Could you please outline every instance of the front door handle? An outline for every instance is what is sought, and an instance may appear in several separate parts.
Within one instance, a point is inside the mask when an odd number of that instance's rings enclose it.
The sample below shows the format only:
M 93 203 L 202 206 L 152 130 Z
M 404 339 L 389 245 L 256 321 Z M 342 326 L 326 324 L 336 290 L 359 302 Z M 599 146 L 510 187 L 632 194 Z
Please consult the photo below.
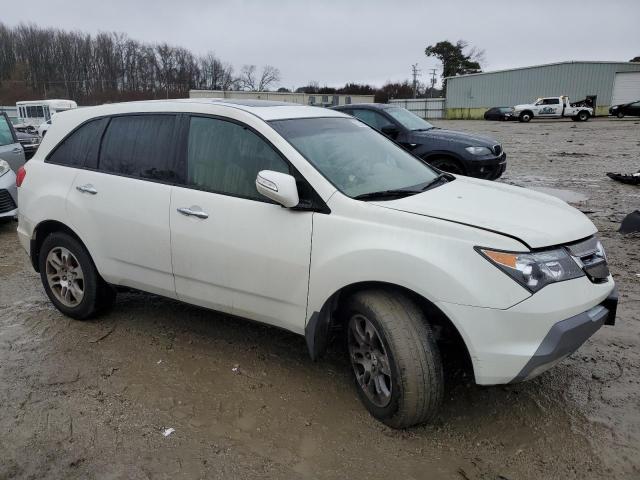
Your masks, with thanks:
M 81 192 L 84 193 L 88 193 L 92 195 L 96 195 L 98 192 L 91 184 L 87 184 L 85 185 L 77 186 L 76 189 Z
M 186 216 L 194 216 L 201 219 L 206 219 L 210 216 L 208 214 L 200 209 L 200 207 L 193 206 L 191 207 L 185 207 L 177 208 L 177 211 L 182 214 Z
M 21 148 L 20 148 L 17 147 L 12 150 L 13 153 L 20 153 L 24 150 Z

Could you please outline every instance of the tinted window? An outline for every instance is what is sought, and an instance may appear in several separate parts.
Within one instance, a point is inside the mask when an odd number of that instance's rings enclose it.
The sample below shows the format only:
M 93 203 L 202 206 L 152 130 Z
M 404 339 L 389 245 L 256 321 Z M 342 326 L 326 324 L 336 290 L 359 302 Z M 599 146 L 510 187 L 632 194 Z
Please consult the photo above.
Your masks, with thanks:
M 386 113 L 393 117 L 396 121 L 409 130 L 416 131 L 429 130 L 433 128 L 433 125 L 406 109 L 401 107 L 386 108 Z
M 10 125 L 9 124 L 4 115 L 0 115 L 0 146 L 8 145 L 14 143 L 14 141 Z
M 272 170 L 289 174 L 288 164 L 261 138 L 249 129 L 234 123 L 217 119 L 198 117 L 191 117 L 188 145 L 188 185 L 209 191 L 234 195 L 255 199 L 267 200 L 256 191 L 255 180 L 259 170 Z
M 555 98 L 550 98 L 548 99 L 544 99 L 543 102 L 544 105 L 553 105 L 558 104 L 560 103 L 559 99 Z
M 355 109 L 352 114 L 370 126 L 380 131 L 385 126 L 393 125 L 391 121 L 381 114 L 372 110 L 362 109 Z
M 180 135 L 175 115 L 132 115 L 112 118 L 103 139 L 100 156 L 99 167 L 101 171 L 135 177 L 170 182 L 181 182 L 183 177 L 180 159 L 176 153 Z
M 109 119 L 103 118 L 86 123 L 77 129 L 57 146 L 53 153 L 49 155 L 47 161 L 53 163 L 75 167 L 79 167 L 96 168 L 101 136 Z

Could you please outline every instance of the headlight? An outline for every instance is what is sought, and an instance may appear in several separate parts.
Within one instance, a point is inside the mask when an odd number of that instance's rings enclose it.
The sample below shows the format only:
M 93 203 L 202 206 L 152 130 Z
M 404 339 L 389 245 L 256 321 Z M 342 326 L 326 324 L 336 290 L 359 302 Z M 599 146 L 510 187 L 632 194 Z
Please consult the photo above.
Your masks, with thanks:
M 10 170 L 10 168 L 9 164 L 5 161 L 0 159 L 0 178 Z
M 466 147 L 465 150 L 473 155 L 488 155 L 492 154 L 491 150 L 487 147 L 471 146 L 470 147 Z
M 533 293 L 538 291 L 548 284 L 576 278 L 583 276 L 584 272 L 567 251 L 562 248 L 539 252 L 527 253 L 503 252 L 476 248 L 484 257 L 524 287 Z

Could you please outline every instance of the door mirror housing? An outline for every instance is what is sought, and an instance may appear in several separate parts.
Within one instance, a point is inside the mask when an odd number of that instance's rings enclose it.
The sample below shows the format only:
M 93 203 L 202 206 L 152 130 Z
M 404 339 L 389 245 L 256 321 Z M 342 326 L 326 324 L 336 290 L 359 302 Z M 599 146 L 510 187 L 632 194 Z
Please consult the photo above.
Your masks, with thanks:
M 299 203 L 299 196 L 295 178 L 291 175 L 269 170 L 264 170 L 259 172 L 256 178 L 256 187 L 258 192 L 268 198 L 278 203 L 287 208 L 296 207 Z
M 382 133 L 392 138 L 396 138 L 397 137 L 399 133 L 399 129 L 394 125 L 389 124 L 381 128 Z

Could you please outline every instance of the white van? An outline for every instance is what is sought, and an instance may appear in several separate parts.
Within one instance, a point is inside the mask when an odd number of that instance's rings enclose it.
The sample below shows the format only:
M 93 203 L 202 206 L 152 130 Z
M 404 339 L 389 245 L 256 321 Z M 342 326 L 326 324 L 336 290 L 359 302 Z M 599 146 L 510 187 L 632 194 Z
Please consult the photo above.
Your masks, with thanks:
M 57 99 L 49 100 L 20 101 L 16 103 L 18 122 L 17 127 L 21 128 L 25 128 L 36 131 L 40 125 L 50 120 L 53 115 L 65 111 L 77 108 L 77 103 L 71 100 Z
M 556 198 L 522 188 L 439 172 L 359 120 L 337 111 L 277 102 L 192 99 L 115 104 L 79 109 L 58 115 L 36 155 L 18 173 L 19 219 L 18 234 L 53 304 L 64 314 L 79 319 L 90 318 L 115 300 L 115 286 L 130 287 L 283 328 L 304 336 L 313 360 L 323 353 L 332 334 L 342 335 L 348 347 L 354 382 L 362 402 L 374 416 L 392 427 L 405 427 L 434 418 L 444 394 L 441 346 L 459 340 L 478 384 L 500 384 L 531 379 L 570 354 L 604 324 L 613 324 L 617 302 L 616 290 L 595 226 L 580 212 Z

